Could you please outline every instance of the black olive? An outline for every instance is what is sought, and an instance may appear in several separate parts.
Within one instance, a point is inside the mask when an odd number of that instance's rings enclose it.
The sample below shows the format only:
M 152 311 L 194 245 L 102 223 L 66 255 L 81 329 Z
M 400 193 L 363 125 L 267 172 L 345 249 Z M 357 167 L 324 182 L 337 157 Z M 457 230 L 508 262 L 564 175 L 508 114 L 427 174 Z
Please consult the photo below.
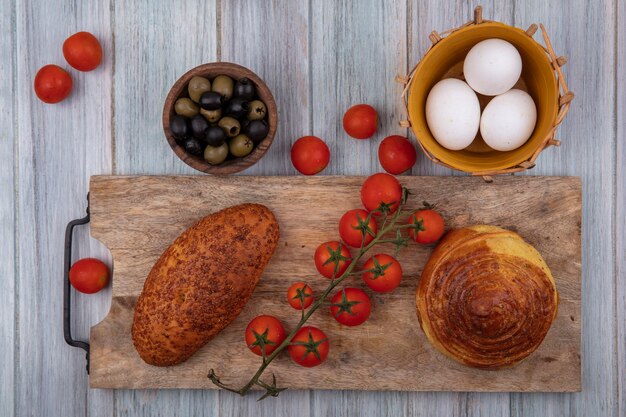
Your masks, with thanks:
M 191 120 L 191 132 L 193 136 L 199 139 L 203 139 L 205 135 L 206 130 L 211 126 L 204 116 L 200 115 L 195 115 Z
M 233 97 L 238 98 L 248 101 L 252 100 L 255 94 L 255 88 L 253 84 L 249 79 L 244 77 L 235 83 Z
M 249 138 L 256 142 L 263 140 L 267 135 L 269 131 L 269 126 L 265 120 L 251 120 L 247 125 L 244 132 Z
M 189 126 L 186 118 L 179 115 L 175 115 L 170 118 L 170 130 L 173 136 L 178 139 L 183 139 L 189 135 Z
M 226 106 L 225 111 L 226 114 L 239 119 L 244 118 L 247 114 L 249 110 L 249 103 L 241 98 L 236 98 L 229 101 Z
M 195 138 L 187 138 L 182 141 L 182 145 L 186 152 L 187 152 L 193 155 L 201 155 L 204 151 L 205 146 L 197 139 Z
M 224 143 L 227 139 L 227 135 L 221 127 L 217 126 L 210 126 L 206 131 L 205 138 L 205 142 L 209 145 L 213 147 L 218 147 Z
M 200 98 L 199 103 L 202 108 L 206 110 L 216 110 L 220 108 L 223 104 L 223 97 L 219 93 L 213 92 L 204 92 Z

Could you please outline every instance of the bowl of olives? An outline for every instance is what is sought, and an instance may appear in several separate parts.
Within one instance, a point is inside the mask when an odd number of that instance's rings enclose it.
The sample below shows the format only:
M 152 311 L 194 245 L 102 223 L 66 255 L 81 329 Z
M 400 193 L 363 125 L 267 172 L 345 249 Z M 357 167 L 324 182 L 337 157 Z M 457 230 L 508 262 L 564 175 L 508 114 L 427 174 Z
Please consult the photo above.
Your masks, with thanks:
M 164 104 L 163 115 L 163 128 L 168 143 L 179 158 L 188 165 L 205 173 L 226 175 L 241 171 L 255 164 L 265 153 L 272 143 L 277 128 L 277 113 L 276 104 L 271 92 L 263 81 L 254 72 L 237 64 L 225 62 L 218 62 L 201 65 L 190 70 L 177 80 L 170 90 Z

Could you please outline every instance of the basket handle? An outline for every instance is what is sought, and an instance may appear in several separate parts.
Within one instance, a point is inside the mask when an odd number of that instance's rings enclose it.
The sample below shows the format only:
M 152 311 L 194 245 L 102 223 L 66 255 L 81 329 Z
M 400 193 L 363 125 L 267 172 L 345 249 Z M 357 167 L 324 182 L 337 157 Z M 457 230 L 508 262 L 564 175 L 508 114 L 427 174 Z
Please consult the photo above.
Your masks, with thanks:
M 64 289 L 63 328 L 65 341 L 68 345 L 82 349 L 86 352 L 86 370 L 88 375 L 90 368 L 90 343 L 73 339 L 71 333 L 71 286 L 69 278 L 69 273 L 72 262 L 72 240 L 74 227 L 86 224 L 90 222 L 89 194 L 87 194 L 87 203 L 86 216 L 82 218 L 76 219 L 69 222 L 66 228 L 65 236 L 64 269 Z

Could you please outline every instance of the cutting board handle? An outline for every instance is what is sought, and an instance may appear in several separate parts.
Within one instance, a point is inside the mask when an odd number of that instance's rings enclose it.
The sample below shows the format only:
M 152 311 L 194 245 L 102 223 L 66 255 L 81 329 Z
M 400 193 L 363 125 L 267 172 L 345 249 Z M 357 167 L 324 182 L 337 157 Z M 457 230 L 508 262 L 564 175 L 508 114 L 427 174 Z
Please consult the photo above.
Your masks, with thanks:
M 90 345 L 86 342 L 73 339 L 71 333 L 71 286 L 69 278 L 69 273 L 72 263 L 72 244 L 73 230 L 75 226 L 87 224 L 90 220 L 89 201 L 89 194 L 87 194 L 87 203 L 86 216 L 82 218 L 73 220 L 68 223 L 65 234 L 64 265 L 64 306 L 63 311 L 64 329 L 64 338 L 66 343 L 71 346 L 85 350 L 86 354 L 86 370 L 89 375 L 90 361 Z

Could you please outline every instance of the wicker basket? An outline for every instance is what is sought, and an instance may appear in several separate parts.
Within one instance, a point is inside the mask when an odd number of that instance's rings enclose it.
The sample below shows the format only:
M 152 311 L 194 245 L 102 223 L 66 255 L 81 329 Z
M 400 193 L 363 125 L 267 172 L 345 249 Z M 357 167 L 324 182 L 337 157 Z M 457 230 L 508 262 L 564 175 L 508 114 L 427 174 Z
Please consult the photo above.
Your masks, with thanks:
M 405 85 L 402 95 L 409 119 L 399 122 L 402 127 L 411 127 L 423 152 L 432 161 L 443 166 L 481 176 L 490 181 L 493 175 L 510 174 L 533 168 L 540 153 L 549 146 L 559 146 L 560 142 L 556 138 L 556 130 L 568 111 L 574 95 L 568 88 L 561 68 L 567 61 L 564 56 L 557 57 L 543 25 L 540 25 L 545 47 L 532 38 L 538 28 L 534 23 L 526 31 L 497 22 L 482 19 L 482 7 L 475 8 L 473 20 L 459 27 L 440 33 L 433 31 L 429 37 L 432 44 L 420 62 L 407 76 L 396 78 Z M 454 77 L 463 79 L 462 61 L 469 48 L 480 41 L 491 37 L 502 38 L 514 44 L 521 52 L 525 69 L 516 87 L 527 91 L 534 99 L 538 109 L 537 125 L 530 139 L 518 149 L 506 152 L 500 152 L 489 149 L 479 136 L 466 150 L 450 151 L 439 145 L 433 137 L 425 121 L 424 108 L 427 94 L 435 83 L 444 78 Z M 489 98 L 480 96 L 481 106 L 487 105 Z

